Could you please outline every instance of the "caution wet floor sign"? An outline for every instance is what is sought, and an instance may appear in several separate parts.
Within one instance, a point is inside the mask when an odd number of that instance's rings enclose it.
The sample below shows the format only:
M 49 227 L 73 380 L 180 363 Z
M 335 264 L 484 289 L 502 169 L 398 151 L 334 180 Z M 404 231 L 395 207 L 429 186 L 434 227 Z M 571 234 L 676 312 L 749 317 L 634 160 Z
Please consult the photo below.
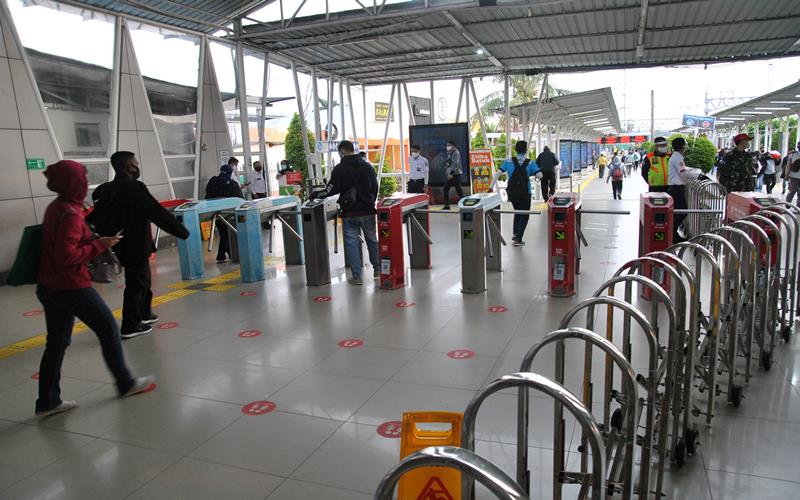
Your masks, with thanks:
M 446 412 L 414 412 L 403 414 L 401 438 L 401 459 L 415 452 L 430 446 L 460 446 L 462 414 Z M 461 499 L 461 474 L 458 470 L 442 467 L 423 467 L 407 472 L 400 480 L 398 490 L 398 500 L 452 500 Z

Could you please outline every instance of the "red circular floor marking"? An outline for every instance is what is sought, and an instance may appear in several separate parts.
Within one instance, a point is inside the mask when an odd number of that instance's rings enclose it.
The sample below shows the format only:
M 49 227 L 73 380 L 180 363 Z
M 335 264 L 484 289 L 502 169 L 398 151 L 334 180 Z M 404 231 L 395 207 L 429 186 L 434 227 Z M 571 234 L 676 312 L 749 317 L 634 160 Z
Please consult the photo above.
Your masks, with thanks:
M 33 310 L 27 311 L 22 314 L 22 316 L 26 317 L 30 317 L 37 316 L 43 314 L 44 310 L 40 310 L 36 309 L 38 310 Z
M 488 311 L 492 313 L 503 313 L 508 311 L 508 308 L 504 306 L 493 306 L 488 308 Z
M 325 302 L 329 302 L 333 299 L 329 296 L 318 296 L 313 298 L 314 302 L 321 303 Z
M 249 297 L 257 295 L 257 292 L 253 291 L 245 291 L 240 293 L 240 296 L 245 297 Z
M 259 330 L 247 330 L 237 333 L 238 337 L 243 338 L 251 338 L 256 337 L 261 335 L 263 333 Z
M 417 303 L 413 302 L 400 301 L 395 304 L 396 307 L 401 308 L 406 308 L 415 306 L 416 304 Z
M 158 329 L 163 329 L 161 330 L 168 329 L 172 329 L 178 326 L 180 324 L 177 322 L 166 322 L 158 325 Z
M 254 416 L 263 415 L 271 412 L 275 410 L 276 406 L 274 402 L 263 400 L 259 401 L 253 401 L 242 407 L 241 411 L 246 415 Z
M 394 439 L 398 439 L 401 437 L 402 429 L 402 421 L 388 421 L 379 425 L 377 429 L 377 434 L 385 438 Z
M 343 348 L 355 348 L 363 346 L 364 342 L 363 340 L 355 338 L 347 339 L 338 342 L 338 345 Z
M 453 359 L 468 359 L 475 356 L 475 352 L 467 349 L 457 349 L 447 353 L 447 356 Z

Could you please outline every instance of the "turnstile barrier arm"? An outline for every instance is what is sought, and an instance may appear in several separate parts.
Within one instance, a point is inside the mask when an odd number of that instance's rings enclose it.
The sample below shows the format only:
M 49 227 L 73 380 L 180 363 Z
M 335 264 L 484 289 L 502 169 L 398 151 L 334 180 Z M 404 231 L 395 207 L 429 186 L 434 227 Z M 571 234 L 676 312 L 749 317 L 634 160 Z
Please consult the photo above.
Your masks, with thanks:
M 288 229 L 289 233 L 293 236 L 300 242 L 304 241 L 303 240 L 302 236 L 294 230 L 291 226 L 286 220 L 282 218 L 280 214 L 276 213 L 275 216 L 281 223 L 284 229 Z M 273 233 L 270 231 L 270 235 Z
M 207 252 L 212 252 L 214 238 L 216 225 L 216 214 L 215 216 L 211 218 L 212 225 L 211 227 L 208 245 Z
M 409 215 L 408 219 L 411 221 L 415 228 L 417 228 L 422 236 L 426 241 L 429 245 L 433 245 L 433 242 L 428 233 L 417 219 L 412 212 Z
M 489 216 L 488 218 L 488 211 L 486 215 L 486 220 L 491 233 L 493 233 L 499 240 L 503 246 L 507 246 L 507 243 L 496 224 Z M 493 245 L 490 245 L 489 248 L 490 252 L 490 256 L 493 257 Z
M 234 232 L 234 234 L 238 234 L 238 232 L 237 228 L 230 223 L 224 216 L 220 215 L 220 213 L 216 213 L 214 218 L 219 218 L 228 228 Z

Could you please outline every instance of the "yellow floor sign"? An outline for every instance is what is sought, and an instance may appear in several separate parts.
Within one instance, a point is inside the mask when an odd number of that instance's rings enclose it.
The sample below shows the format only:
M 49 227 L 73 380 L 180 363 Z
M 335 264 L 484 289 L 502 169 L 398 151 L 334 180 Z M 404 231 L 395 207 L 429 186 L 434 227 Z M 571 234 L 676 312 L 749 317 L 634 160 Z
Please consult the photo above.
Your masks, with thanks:
M 415 452 L 430 446 L 460 446 L 462 414 L 447 412 L 414 412 L 403 414 L 401 438 L 401 459 Z M 399 480 L 398 500 L 455 500 L 461 498 L 461 474 L 458 470 L 442 467 L 424 467 L 409 471 Z

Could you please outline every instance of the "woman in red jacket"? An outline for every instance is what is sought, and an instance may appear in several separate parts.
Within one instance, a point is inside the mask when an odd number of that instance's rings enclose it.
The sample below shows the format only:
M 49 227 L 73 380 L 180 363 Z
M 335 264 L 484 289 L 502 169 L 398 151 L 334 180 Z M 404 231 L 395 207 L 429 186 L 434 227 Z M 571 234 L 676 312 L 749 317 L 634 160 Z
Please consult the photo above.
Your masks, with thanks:
M 40 365 L 39 396 L 36 402 L 36 416 L 45 416 L 70 410 L 77 407 L 76 401 L 62 401 L 60 395 L 60 373 L 65 351 L 70 344 L 75 318 L 79 319 L 95 332 L 100 342 L 104 359 L 115 380 L 120 398 L 146 391 L 154 381 L 153 376 L 133 378 L 125 363 L 117 324 L 107 305 L 92 286 L 87 264 L 90 260 L 118 242 L 121 237 L 94 238 L 83 217 L 83 203 L 88 191 L 88 185 L 85 166 L 75 161 L 63 160 L 47 167 L 44 174 L 47 178 L 47 187 L 59 195 L 47 208 L 43 223 L 43 246 L 38 277 L 37 296 L 44 308 L 47 331 L 46 344 Z

